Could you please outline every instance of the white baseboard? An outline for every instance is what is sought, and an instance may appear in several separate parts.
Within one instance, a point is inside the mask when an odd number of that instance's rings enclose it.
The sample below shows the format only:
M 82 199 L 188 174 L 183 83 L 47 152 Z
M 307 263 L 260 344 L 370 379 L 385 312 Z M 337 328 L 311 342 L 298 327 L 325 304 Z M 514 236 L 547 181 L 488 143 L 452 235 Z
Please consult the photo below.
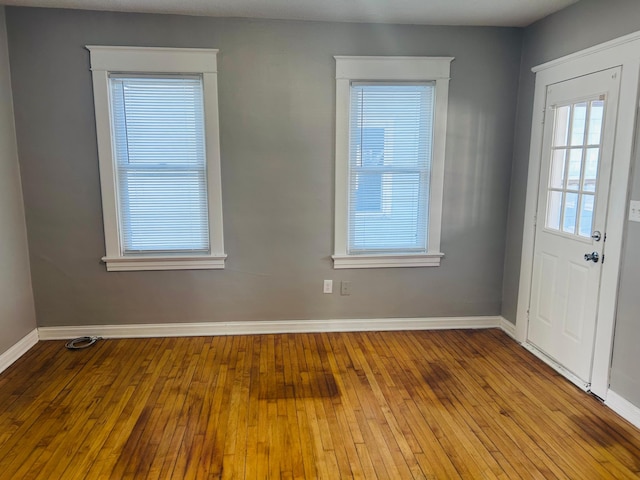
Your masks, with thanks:
M 82 336 L 99 336 L 105 338 L 139 338 L 189 336 L 205 336 L 259 334 L 373 331 L 460 329 L 501 328 L 503 317 L 495 316 L 475 317 L 406 318 L 358 319 L 297 320 L 230 322 L 189 323 L 153 324 L 101 325 L 46 327 L 39 328 L 40 339 L 45 340 L 76 338 Z
M 608 390 L 605 405 L 607 406 L 636 427 L 640 429 L 640 408 L 636 406 L 621 396 L 611 390 Z
M 515 340 L 517 340 L 516 337 L 516 329 L 515 324 L 512 323 L 503 317 L 499 317 L 500 319 L 500 323 L 499 328 L 503 331 L 508 335 Z
M 38 330 L 34 329 L 28 334 L 7 350 L 7 351 L 0 355 L 0 373 L 3 372 L 38 342 L 39 338 Z

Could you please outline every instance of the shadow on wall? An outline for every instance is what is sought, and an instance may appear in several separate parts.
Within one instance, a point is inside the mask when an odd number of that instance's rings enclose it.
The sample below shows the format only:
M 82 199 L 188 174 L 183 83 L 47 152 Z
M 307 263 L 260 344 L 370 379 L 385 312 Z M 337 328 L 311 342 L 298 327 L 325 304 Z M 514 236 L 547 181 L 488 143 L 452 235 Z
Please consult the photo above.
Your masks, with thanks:
M 499 176 L 495 175 L 497 168 L 495 164 L 500 156 L 494 146 L 500 139 L 497 118 L 484 114 L 480 109 L 453 103 L 450 106 L 450 119 L 454 117 L 455 123 L 449 121 L 445 181 L 445 207 L 456 213 L 445 216 L 446 228 L 452 235 L 467 233 L 475 227 L 491 222 L 497 211 L 502 213 L 503 208 L 499 207 L 498 195 L 507 195 L 504 181 L 508 181 L 508 165 L 503 165 L 503 174 Z M 456 196 L 447 196 L 447 192 L 456 192 Z M 456 184 L 454 188 L 447 188 L 452 184 Z

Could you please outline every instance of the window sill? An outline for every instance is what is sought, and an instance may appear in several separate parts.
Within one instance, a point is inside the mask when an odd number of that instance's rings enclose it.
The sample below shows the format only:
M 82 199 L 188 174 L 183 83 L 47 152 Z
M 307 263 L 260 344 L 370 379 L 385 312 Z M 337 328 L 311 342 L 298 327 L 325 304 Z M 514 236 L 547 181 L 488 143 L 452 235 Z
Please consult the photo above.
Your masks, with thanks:
M 334 269 L 383 268 L 422 267 L 436 267 L 440 265 L 440 261 L 444 254 L 442 253 L 429 253 L 427 254 L 413 254 L 391 255 L 333 255 L 334 265 Z
M 106 265 L 108 271 L 137 271 L 170 270 L 188 270 L 211 269 L 224 269 L 225 265 L 225 260 L 227 256 L 223 255 L 207 256 L 141 256 L 137 257 L 133 256 L 121 257 L 103 257 L 102 260 Z

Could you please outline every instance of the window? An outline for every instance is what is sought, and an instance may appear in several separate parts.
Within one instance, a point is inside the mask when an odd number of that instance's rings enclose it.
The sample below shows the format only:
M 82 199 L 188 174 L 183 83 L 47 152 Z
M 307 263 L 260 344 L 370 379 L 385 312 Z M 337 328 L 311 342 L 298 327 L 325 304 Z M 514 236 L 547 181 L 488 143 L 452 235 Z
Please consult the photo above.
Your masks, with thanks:
M 225 256 L 223 246 L 217 99 L 216 50 L 90 46 L 96 116 L 106 248 L 105 262 L 109 271 L 224 268 Z
M 602 133 L 605 103 L 604 96 L 583 100 L 566 105 L 555 105 L 554 128 L 552 140 L 547 209 L 545 227 L 564 235 L 591 238 L 594 218 L 594 209 L 596 201 L 596 191 L 601 151 Z
M 383 183 L 380 169 L 383 165 L 385 129 L 380 127 L 364 127 L 361 122 L 358 129 L 352 130 L 352 144 L 356 151 L 354 156 L 358 161 L 356 176 L 353 180 L 355 189 L 354 202 L 350 207 L 358 214 L 375 213 L 383 213 L 382 188 Z
M 440 264 L 440 234 L 449 76 L 451 57 L 350 57 L 338 56 L 336 60 L 336 209 L 334 268 L 366 268 L 436 266 Z

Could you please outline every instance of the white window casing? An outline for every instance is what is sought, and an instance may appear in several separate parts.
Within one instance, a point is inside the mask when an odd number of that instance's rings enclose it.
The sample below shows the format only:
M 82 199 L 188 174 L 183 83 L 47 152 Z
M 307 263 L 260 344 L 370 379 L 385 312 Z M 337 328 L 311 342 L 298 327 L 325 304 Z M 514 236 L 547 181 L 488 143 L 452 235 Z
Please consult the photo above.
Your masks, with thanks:
M 87 46 L 91 56 L 106 252 L 103 259 L 109 271 L 199 269 L 223 269 L 226 257 L 223 242 L 217 80 L 217 50 L 211 49 Z M 145 119 L 144 104 L 139 111 L 124 113 L 126 109 L 111 97 L 124 91 L 123 82 L 130 88 L 144 82 L 147 78 L 148 89 L 166 80 L 177 85 L 171 92 L 182 102 L 188 102 L 193 112 L 202 105 L 202 116 L 197 112 L 185 119 L 185 132 L 176 132 L 177 143 L 181 142 L 195 171 L 183 172 L 184 165 L 172 160 L 169 154 L 156 161 L 147 154 L 153 148 L 153 134 L 166 142 L 170 126 L 156 132 L 142 124 L 142 128 L 126 130 L 127 142 L 131 141 L 132 148 L 131 159 L 128 144 L 124 156 L 118 142 L 122 143 L 122 123 L 134 118 L 157 123 L 161 118 Z M 169 238 L 165 249 L 154 233 L 133 239 L 124 223 L 132 221 L 127 216 L 130 197 L 137 202 L 136 208 L 152 206 L 155 214 L 163 213 L 162 200 L 154 206 L 154 195 L 168 194 L 164 200 L 168 206 L 166 223 L 176 232 L 177 240 Z M 178 177 L 191 177 L 196 179 L 164 183 L 172 186 L 165 190 L 157 190 L 148 194 L 143 191 L 149 181 L 155 189 L 164 182 L 158 179 L 166 170 L 178 173 Z M 126 190 L 127 178 L 142 178 L 145 186 L 134 191 Z M 193 207 L 193 221 L 180 217 L 181 201 Z M 138 216 L 136 221 L 144 221 L 144 216 Z M 147 101 L 153 106 L 156 98 Z M 167 152 L 173 147 L 168 143 Z M 154 171 L 160 175 L 154 179 Z
M 451 57 L 370 57 L 336 56 L 336 180 L 334 264 L 335 269 L 439 266 L 443 254 L 440 249 L 448 95 Z M 394 132 L 387 127 L 383 133 L 377 131 L 385 127 L 385 105 L 390 101 L 400 105 L 396 111 L 403 115 L 404 104 L 393 91 L 397 87 L 406 87 L 403 94 L 418 98 L 420 88 L 426 91 L 427 100 L 418 105 L 428 111 L 419 118 L 429 127 L 418 132 L 410 123 L 419 119 L 408 114 L 399 120 L 390 118 L 389 122 L 403 121 L 405 126 L 397 139 L 402 140 L 415 135 L 423 137 L 426 131 L 431 131 L 431 137 L 419 145 L 403 144 L 401 154 L 406 156 L 398 162 L 375 161 L 366 165 L 365 154 L 372 158 L 381 154 L 374 148 L 363 152 L 363 145 L 367 142 L 387 154 L 389 148 L 394 149 Z M 410 220 L 402 219 L 388 223 L 390 229 L 381 234 L 375 219 L 389 214 L 393 208 L 391 190 L 405 188 L 400 183 L 390 179 L 395 174 L 417 177 L 415 189 L 421 192 L 420 204 L 427 208 L 412 207 L 419 214 Z M 371 93 L 368 100 L 371 114 L 361 114 L 361 118 L 355 118 L 355 113 L 362 105 L 351 95 L 363 95 L 362 91 L 368 87 Z M 403 241 L 410 237 L 401 231 L 405 221 L 416 231 L 416 245 Z M 359 185 L 356 181 L 375 171 L 379 171 L 381 186 L 370 180 Z M 367 235 L 378 236 L 382 241 L 362 241 Z M 406 153 L 413 148 L 423 150 L 420 154 Z M 426 181 L 426 188 L 418 188 L 418 182 Z M 416 110 L 418 104 L 410 104 L 410 108 Z M 421 160 L 412 164 L 417 154 Z M 358 200 L 353 198 L 360 187 Z M 363 187 L 368 185 L 368 192 L 363 192 Z M 386 98 L 384 90 L 391 90 Z M 357 155 L 359 164 L 353 162 Z M 366 118 L 368 127 L 363 127 Z M 418 162 L 422 168 L 415 168 Z M 362 141 L 363 136 L 370 139 Z M 397 230 L 397 239 L 393 240 Z

